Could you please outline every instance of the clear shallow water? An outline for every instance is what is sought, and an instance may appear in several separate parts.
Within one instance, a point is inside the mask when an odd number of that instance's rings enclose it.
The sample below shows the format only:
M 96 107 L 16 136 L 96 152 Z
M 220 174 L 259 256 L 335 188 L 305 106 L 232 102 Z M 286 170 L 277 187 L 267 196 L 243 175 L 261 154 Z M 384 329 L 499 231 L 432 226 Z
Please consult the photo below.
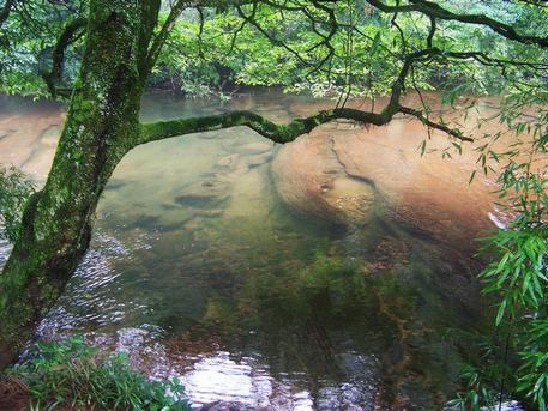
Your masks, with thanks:
M 296 410 L 439 408 L 445 394 L 455 389 L 460 354 L 452 342 L 456 330 L 480 327 L 476 289 L 471 279 L 475 267 L 467 252 L 468 244 L 454 244 L 466 222 L 445 215 L 441 231 L 429 231 L 447 195 L 435 185 L 444 174 L 456 181 L 455 172 L 414 172 L 409 165 L 414 160 L 399 148 L 378 149 L 369 161 L 368 179 L 349 164 L 344 147 L 322 146 L 318 150 L 330 150 L 327 157 L 315 161 L 320 175 L 336 177 L 327 184 L 318 179 L 320 190 L 312 197 L 305 184 L 317 177 L 296 166 L 294 170 L 280 163 L 292 148 L 279 149 L 246 128 L 235 128 L 152 143 L 133 150 L 117 168 L 99 205 L 93 244 L 62 298 L 38 330 L 46 338 L 83 332 L 90 341 L 129 351 L 132 361 L 156 377 L 180 376 L 195 407 L 217 401 L 230 401 L 259 409 Z M 234 108 L 252 108 L 280 122 L 310 110 L 317 102 L 270 93 L 241 97 L 224 106 L 214 101 L 176 100 L 163 96 L 152 96 L 143 102 L 143 119 L 150 120 L 186 115 L 211 114 Z M 28 140 L 42 144 L 62 121 L 62 113 L 55 106 L 30 113 L 44 123 L 38 137 L 25 135 Z M 36 176 L 44 175 L 42 153 L 35 150 L 29 154 L 14 144 L 9 158 L 21 158 Z M 423 216 L 405 210 L 413 208 L 411 193 L 418 191 L 437 201 Z M 349 137 L 364 132 L 341 125 L 321 129 L 315 138 Z M 421 189 L 394 190 L 409 186 L 409 181 L 421 181 Z M 15 112 L 4 112 L 0 120 L 10 125 Z M 405 135 L 405 128 L 398 122 L 393 130 Z M 13 126 L 5 135 L 24 134 Z M 384 168 L 374 166 L 384 152 Z M 470 219 L 479 218 L 470 204 Z M 395 150 L 396 158 L 387 156 Z

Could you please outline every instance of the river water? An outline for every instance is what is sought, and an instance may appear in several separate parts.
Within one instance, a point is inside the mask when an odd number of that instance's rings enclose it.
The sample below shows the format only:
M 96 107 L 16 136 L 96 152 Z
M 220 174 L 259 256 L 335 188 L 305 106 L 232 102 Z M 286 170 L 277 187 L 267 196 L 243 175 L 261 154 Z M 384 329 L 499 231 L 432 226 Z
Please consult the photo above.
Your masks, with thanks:
M 157 378 L 180 376 L 194 408 L 217 402 L 265 410 L 331 410 L 438 409 L 457 388 L 462 351 L 466 351 L 466 335 L 482 329 L 482 308 L 474 276 L 480 265 L 473 257 L 473 239 L 482 230 L 505 218 L 492 208 L 488 178 L 468 186 L 468 177 L 476 162 L 470 146 L 461 157 L 442 160 L 438 150 L 421 157 L 416 145 L 428 134 L 421 124 L 402 118 L 383 128 L 367 128 L 347 122 L 334 122 L 283 147 L 276 146 L 244 127 L 169 139 L 136 148 L 125 157 L 113 175 L 99 204 L 92 246 L 60 300 L 37 330 L 44 339 L 83 333 L 88 341 L 128 352 L 133 363 Z M 0 101 L 0 164 L 16 164 L 39 182 L 45 181 L 65 115 L 62 106 L 3 97 Z M 290 96 L 271 90 L 238 96 L 227 103 L 211 100 L 186 100 L 164 95 L 148 95 L 143 102 L 143 121 L 218 113 L 233 109 L 252 109 L 280 123 L 334 103 Z M 448 144 L 444 136 L 436 133 L 427 147 L 440 150 Z M 9 252 L 5 243 L 0 245 L 0 264 Z

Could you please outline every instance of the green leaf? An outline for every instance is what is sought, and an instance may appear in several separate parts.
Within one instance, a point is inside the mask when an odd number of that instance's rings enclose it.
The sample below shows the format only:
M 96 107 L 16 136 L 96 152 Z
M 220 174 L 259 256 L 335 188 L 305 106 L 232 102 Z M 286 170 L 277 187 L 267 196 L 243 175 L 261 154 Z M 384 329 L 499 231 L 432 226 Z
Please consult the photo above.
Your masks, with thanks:
M 469 180 L 469 184 L 471 184 L 474 179 L 476 174 L 476 170 L 473 170 L 470 176 Z
M 500 326 L 501 322 L 506 310 L 507 300 L 505 299 L 501 301 L 497 314 L 495 322 L 495 326 Z

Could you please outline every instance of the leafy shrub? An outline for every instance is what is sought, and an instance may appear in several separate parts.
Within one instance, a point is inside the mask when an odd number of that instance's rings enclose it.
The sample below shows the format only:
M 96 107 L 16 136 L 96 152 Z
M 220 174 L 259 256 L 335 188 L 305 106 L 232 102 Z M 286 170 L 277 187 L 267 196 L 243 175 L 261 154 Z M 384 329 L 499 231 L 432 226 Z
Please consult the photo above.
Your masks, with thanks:
M 68 405 L 78 408 L 117 410 L 181 411 L 190 409 L 183 397 L 183 388 L 177 380 L 159 381 L 150 380 L 142 373 L 133 369 L 128 364 L 126 353 L 109 354 L 101 353 L 97 348 L 87 345 L 78 337 L 73 337 L 60 341 L 38 343 L 28 360 L 11 370 L 11 374 L 21 379 L 27 386 L 35 403 L 47 405 L 42 409 L 51 410 L 60 405 Z

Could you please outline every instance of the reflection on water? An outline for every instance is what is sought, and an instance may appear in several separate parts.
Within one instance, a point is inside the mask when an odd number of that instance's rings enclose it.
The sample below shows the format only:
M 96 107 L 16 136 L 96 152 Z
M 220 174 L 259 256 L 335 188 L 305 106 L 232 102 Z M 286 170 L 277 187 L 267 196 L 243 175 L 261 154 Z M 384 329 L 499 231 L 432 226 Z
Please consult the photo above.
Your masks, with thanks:
M 90 341 L 129 352 L 133 362 L 156 377 L 181 376 L 194 407 L 219 401 L 232 402 L 235 409 L 303 410 L 437 408 L 456 386 L 460 357 L 451 339 L 451 330 L 478 328 L 477 288 L 471 280 L 475 269 L 469 255 L 469 241 L 485 223 L 490 198 L 480 186 L 463 195 L 462 181 L 467 181 L 469 163 L 463 162 L 457 168 L 432 158 L 421 160 L 415 149 L 425 131 L 416 124 L 398 119 L 392 126 L 368 131 L 342 122 L 328 125 L 282 149 L 245 128 L 235 128 L 157 142 L 136 148 L 118 166 L 99 205 L 93 244 L 61 299 L 38 330 L 46 338 L 83 332 Z M 45 175 L 44 161 L 52 130 L 58 131 L 62 114 L 57 106 L 40 107 L 28 113 L 11 110 L 0 115 L 0 148 L 2 163 L 10 158 L 40 179 Z M 271 93 L 237 97 L 228 107 L 211 100 L 178 100 L 163 96 L 148 97 L 143 103 L 143 119 L 150 120 L 187 115 L 215 114 L 230 109 L 252 109 L 280 122 L 309 111 L 321 103 Z M 38 133 L 24 129 L 18 116 L 36 116 Z M 10 136 L 16 136 L 39 146 L 35 151 L 14 143 Z M 0 243 L 0 258 L 8 252 Z
M 271 407 L 275 409 L 296 410 L 325 409 L 337 409 L 341 407 L 347 407 L 358 404 L 373 404 L 375 388 L 373 377 L 367 385 L 365 380 L 343 382 L 339 387 L 327 385 L 317 390 L 314 394 L 297 385 L 295 380 L 298 375 L 287 375 L 281 374 L 276 380 L 270 375 L 268 367 L 255 358 L 247 357 L 232 359 L 230 353 L 221 351 L 210 357 L 201 358 L 187 374 L 183 379 L 184 384 L 190 392 L 197 392 L 193 399 L 200 403 L 208 403 L 219 394 L 219 387 L 222 387 L 223 398 L 250 407 Z M 366 357 L 362 358 L 355 354 L 348 354 L 341 357 L 340 362 L 350 367 L 362 366 L 361 372 L 365 374 L 370 373 L 379 367 Z M 306 381 L 307 377 L 304 373 L 300 376 L 302 382 Z

